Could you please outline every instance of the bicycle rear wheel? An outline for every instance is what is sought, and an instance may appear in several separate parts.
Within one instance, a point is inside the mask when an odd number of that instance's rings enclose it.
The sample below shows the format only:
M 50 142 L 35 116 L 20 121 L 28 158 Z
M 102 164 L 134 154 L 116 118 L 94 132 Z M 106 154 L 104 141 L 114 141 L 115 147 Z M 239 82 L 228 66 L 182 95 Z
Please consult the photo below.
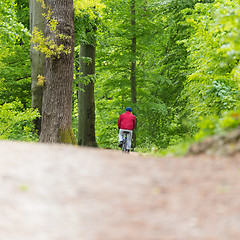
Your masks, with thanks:
M 127 137 L 125 136 L 123 140 L 122 149 L 122 151 L 126 153 L 127 151 Z

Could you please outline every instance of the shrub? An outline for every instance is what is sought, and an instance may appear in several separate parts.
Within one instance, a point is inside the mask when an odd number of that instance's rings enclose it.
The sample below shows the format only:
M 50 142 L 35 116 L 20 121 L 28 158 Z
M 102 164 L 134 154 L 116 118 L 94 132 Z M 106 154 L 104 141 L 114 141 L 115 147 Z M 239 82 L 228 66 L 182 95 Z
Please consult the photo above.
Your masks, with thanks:
M 6 103 L 0 106 L 0 123 L 1 121 L 0 130 L 0 139 L 22 140 L 23 141 L 36 141 L 38 137 L 35 131 L 34 132 L 34 127 L 33 120 L 40 116 L 37 110 L 29 109 L 31 108 L 25 109 L 24 110 L 23 104 L 19 101 L 15 101 L 11 103 Z
M 201 140 L 209 136 L 217 134 L 225 133 L 239 126 L 240 122 L 240 111 L 224 111 L 220 116 L 214 115 L 210 115 L 204 118 L 202 116 L 198 124 L 199 130 L 196 134 L 195 136 L 195 140 Z

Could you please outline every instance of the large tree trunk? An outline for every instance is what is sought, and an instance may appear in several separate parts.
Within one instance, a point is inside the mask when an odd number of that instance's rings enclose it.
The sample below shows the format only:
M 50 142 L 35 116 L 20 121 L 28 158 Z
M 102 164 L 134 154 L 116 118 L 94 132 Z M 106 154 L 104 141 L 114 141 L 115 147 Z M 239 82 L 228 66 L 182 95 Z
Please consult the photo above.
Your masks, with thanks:
M 58 57 L 50 57 L 46 59 L 46 80 L 43 93 L 42 124 L 42 129 L 40 137 L 40 142 L 72 143 L 76 143 L 72 128 L 72 93 L 73 73 L 74 51 L 74 23 L 73 0 L 45 0 L 47 10 L 51 9 L 53 13 L 52 17 L 58 21 L 57 29 L 59 33 L 71 37 L 67 39 L 57 38 L 55 33 L 50 32 L 49 26 L 46 26 L 46 37 L 50 36 L 51 39 L 55 39 L 58 45 L 63 44 L 66 48 L 71 47 L 71 54 L 60 53 L 62 54 Z
M 38 109 L 41 115 L 42 115 L 42 104 L 43 88 L 37 84 L 38 82 L 38 75 L 45 76 L 45 55 L 40 51 L 36 51 L 33 47 L 33 43 L 31 43 L 30 53 L 31 63 L 31 82 L 32 80 L 31 87 L 31 107 L 35 109 Z M 29 0 L 30 25 L 30 31 L 32 34 L 34 27 L 37 27 L 40 31 L 44 33 L 45 31 L 45 24 L 44 22 L 45 20 L 42 14 L 44 13 L 44 9 L 42 8 L 41 3 L 36 0 Z M 35 128 L 38 132 L 40 135 L 41 125 L 41 118 L 39 118 L 35 120 Z
M 94 81 L 93 77 L 95 76 L 95 45 L 81 45 L 80 56 L 80 70 L 82 74 L 82 77 L 88 77 L 91 79 L 90 82 L 85 84 L 81 82 L 79 84 L 80 90 L 78 93 L 78 144 L 80 145 L 96 147 L 97 145 L 95 135 L 95 111 L 94 88 Z M 87 57 L 91 59 L 91 63 L 86 63 L 83 59 Z

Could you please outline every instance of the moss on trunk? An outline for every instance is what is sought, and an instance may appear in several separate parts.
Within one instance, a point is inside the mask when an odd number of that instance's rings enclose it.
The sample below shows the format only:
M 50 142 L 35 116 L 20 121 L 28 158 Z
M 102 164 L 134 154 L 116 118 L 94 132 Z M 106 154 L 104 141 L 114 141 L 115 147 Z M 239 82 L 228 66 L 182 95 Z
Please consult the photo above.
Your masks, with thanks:
M 61 143 L 72 144 L 76 145 L 77 144 L 75 136 L 72 128 L 68 128 L 70 129 L 61 129 L 60 132 L 60 141 Z

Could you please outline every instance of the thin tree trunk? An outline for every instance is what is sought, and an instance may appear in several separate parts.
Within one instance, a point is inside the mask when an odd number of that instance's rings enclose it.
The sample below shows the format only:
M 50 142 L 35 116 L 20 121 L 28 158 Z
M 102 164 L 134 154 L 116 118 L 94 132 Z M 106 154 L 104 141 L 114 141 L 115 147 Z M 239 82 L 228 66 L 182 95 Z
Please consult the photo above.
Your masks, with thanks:
M 95 135 L 95 106 L 94 91 L 94 87 L 95 67 L 95 53 L 96 49 L 94 45 L 86 45 L 82 44 L 80 52 L 80 70 L 82 74 L 82 77 L 90 78 L 90 82 L 85 84 L 81 82 L 79 84 L 80 89 L 78 93 L 78 145 L 90 146 L 95 147 L 97 146 Z M 83 59 L 87 57 L 91 59 L 91 63 L 86 63 Z
M 130 76 L 131 82 L 131 103 L 134 105 L 132 106 L 136 105 L 137 101 L 137 97 L 136 82 L 136 57 L 137 47 L 136 28 L 136 19 L 135 4 L 135 0 L 132 0 L 131 3 L 131 23 L 133 35 L 132 39 L 131 50 L 132 54 L 131 71 L 131 78 Z M 134 131 L 133 136 L 133 145 L 132 143 L 133 148 L 136 147 L 136 134 Z
M 51 57 L 46 59 L 46 81 L 43 93 L 43 104 L 42 127 L 40 138 L 40 142 L 72 143 L 76 143 L 72 128 L 72 95 L 73 73 L 74 51 L 74 23 L 73 0 L 45 0 L 47 10 L 51 9 L 53 13 L 52 17 L 58 21 L 57 29 L 59 33 L 71 37 L 67 39 L 56 38 L 55 34 L 50 32 L 49 26 L 46 26 L 46 36 L 50 36 L 51 39 L 55 39 L 58 45 L 63 44 L 66 48 L 71 47 L 71 53 L 69 54 L 62 53 L 58 58 Z
M 45 55 L 39 51 L 36 51 L 33 47 L 33 43 L 31 43 L 30 51 L 31 65 L 31 107 L 35 109 L 38 109 L 41 115 L 42 115 L 42 104 L 43 88 L 37 84 L 38 82 L 38 75 L 45 76 Z M 44 33 L 45 31 L 45 20 L 42 14 L 44 13 L 44 9 L 42 8 L 41 3 L 36 0 L 29 0 L 30 25 L 30 31 L 32 34 L 34 27 L 37 27 L 40 31 Z M 34 122 L 35 126 L 35 128 L 40 135 L 41 127 L 41 118 L 37 118 Z
M 131 101 L 134 105 L 137 101 L 136 83 L 136 57 L 137 41 L 135 33 L 136 31 L 135 26 L 136 28 L 136 21 L 135 4 L 135 0 L 132 0 L 131 5 L 131 23 L 133 34 L 131 48 L 132 55 L 131 72 Z

